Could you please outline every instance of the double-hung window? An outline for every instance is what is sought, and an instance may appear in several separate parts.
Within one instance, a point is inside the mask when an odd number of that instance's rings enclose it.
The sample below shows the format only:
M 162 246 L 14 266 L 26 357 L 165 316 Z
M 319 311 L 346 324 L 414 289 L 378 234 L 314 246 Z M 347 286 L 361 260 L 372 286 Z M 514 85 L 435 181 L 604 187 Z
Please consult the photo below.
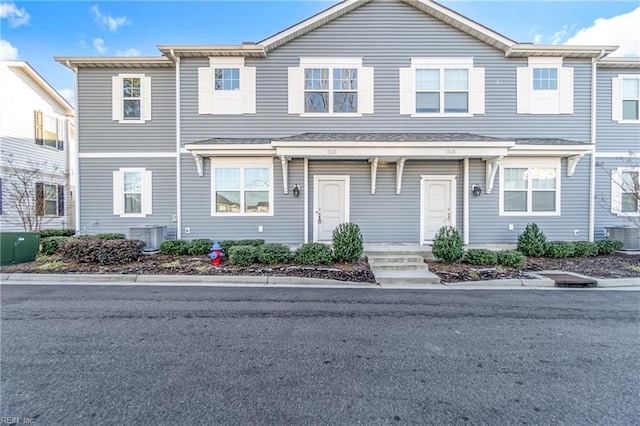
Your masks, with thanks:
M 619 75 L 618 77 L 614 77 L 612 81 L 612 120 L 622 123 L 636 123 L 640 122 L 640 75 Z
M 255 159 L 246 161 L 230 159 L 212 160 L 212 215 L 227 215 L 231 216 L 240 215 L 273 215 L 273 163 L 270 158 L 262 160 Z
M 626 167 L 613 170 L 612 175 L 612 204 L 611 202 L 612 213 L 621 216 L 636 216 L 640 215 L 640 168 L 632 168 Z
M 144 217 L 152 213 L 152 172 L 142 168 L 122 168 L 113 172 L 113 197 L 114 215 L 118 215 L 122 217 Z
M 400 83 L 400 113 L 415 116 L 471 116 L 475 114 L 484 114 L 484 68 L 473 67 L 473 58 L 412 58 L 410 68 L 403 68 L 399 69 Z
M 122 123 L 144 123 L 151 120 L 151 78 L 143 74 L 120 74 L 112 77 L 112 120 Z
M 373 68 L 362 66 L 362 58 L 301 58 L 299 67 L 289 67 L 289 113 L 305 116 L 356 116 L 373 113 Z
M 36 196 L 36 202 L 35 206 L 37 216 L 64 216 L 64 186 L 55 184 L 39 183 L 35 184 Z
M 514 163 L 501 165 L 500 182 L 500 215 L 530 215 L 534 216 L 555 215 L 560 214 L 560 162 L 555 160 L 537 165 L 518 164 Z
M 41 111 L 35 111 L 35 138 L 36 144 L 51 147 L 60 150 L 64 149 L 65 120 L 61 119 L 45 114 Z

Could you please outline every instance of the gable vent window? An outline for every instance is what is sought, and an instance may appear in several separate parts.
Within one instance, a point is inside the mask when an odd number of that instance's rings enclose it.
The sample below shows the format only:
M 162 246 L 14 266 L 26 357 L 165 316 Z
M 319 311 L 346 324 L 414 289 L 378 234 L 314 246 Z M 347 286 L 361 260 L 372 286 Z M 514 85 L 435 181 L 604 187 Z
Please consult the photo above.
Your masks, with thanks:
M 256 67 L 245 67 L 245 57 L 211 57 L 209 66 L 198 68 L 198 113 L 202 115 L 239 115 L 256 113 Z
M 549 57 L 530 57 L 528 61 L 528 67 L 517 67 L 517 114 L 573 114 L 574 80 L 574 68 L 563 66 L 563 58 Z

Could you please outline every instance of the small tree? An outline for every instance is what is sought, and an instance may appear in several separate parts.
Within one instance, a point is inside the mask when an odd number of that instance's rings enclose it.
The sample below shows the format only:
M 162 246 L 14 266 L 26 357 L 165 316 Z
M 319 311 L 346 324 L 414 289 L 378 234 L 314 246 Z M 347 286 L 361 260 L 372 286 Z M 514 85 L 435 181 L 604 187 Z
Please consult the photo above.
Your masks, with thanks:
M 59 185 L 60 179 L 64 179 L 66 175 L 59 166 L 45 161 L 36 163 L 32 160 L 27 160 L 25 164 L 21 165 L 16 162 L 12 154 L 2 151 L 3 162 L 2 177 L 3 210 L 8 222 L 20 225 L 27 231 L 38 231 L 57 216 L 46 216 L 44 190 L 55 186 L 57 199 L 64 200 L 64 196 L 59 197 L 59 190 L 64 187 Z M 56 214 L 60 216 L 64 215 L 64 202 L 58 203 Z

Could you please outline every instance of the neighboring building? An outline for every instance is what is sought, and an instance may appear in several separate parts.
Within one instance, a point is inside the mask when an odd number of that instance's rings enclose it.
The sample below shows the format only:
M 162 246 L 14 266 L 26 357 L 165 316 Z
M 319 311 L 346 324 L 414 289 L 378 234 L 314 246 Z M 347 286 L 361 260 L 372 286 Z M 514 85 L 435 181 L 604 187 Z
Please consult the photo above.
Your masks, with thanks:
M 74 124 L 74 111 L 71 105 L 26 62 L 12 61 L 0 61 L 0 147 L 1 151 L 0 172 L 1 181 L 0 204 L 0 228 L 4 231 L 16 231 L 44 229 L 62 229 L 75 226 L 69 213 L 72 207 L 69 184 L 69 147 L 73 144 Z M 20 214 L 15 207 L 15 197 L 22 197 Z
M 430 0 L 347 0 L 256 44 L 248 43 L 235 46 L 158 46 L 162 57 L 96 58 L 55 58 L 76 72 L 80 179 L 77 228 L 83 233 L 120 232 L 146 225 L 167 226 L 168 238 L 197 238 L 228 239 L 261 238 L 274 242 L 330 241 L 335 225 L 349 221 L 359 224 L 366 242 L 430 243 L 439 227 L 450 224 L 460 230 L 466 243 L 514 243 L 528 222 L 536 222 L 552 240 L 584 240 L 595 236 L 595 162 L 592 156 L 596 145 L 596 72 L 604 71 L 601 60 L 616 49 L 611 46 L 546 46 L 519 44 Z M 601 150 L 638 151 L 638 121 L 634 124 L 620 123 L 627 131 L 616 133 L 616 145 Z M 598 86 L 597 99 L 612 97 Z M 638 69 L 637 59 L 624 67 Z M 608 219 L 598 216 L 600 228 Z

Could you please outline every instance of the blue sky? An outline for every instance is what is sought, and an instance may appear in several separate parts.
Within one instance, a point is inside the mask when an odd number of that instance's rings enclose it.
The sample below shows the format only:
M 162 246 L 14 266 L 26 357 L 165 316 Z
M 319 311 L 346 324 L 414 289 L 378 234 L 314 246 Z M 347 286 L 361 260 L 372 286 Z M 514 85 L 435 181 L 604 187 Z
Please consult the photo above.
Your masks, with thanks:
M 73 77 L 70 71 L 53 61 L 52 56 L 129 56 L 134 55 L 159 56 L 157 44 L 237 44 L 247 41 L 257 42 L 333 5 L 339 1 L 288 1 L 112 1 L 106 2 L 84 1 L 1 1 L 0 6 L 0 59 L 13 59 L 27 61 L 55 88 L 68 98 L 73 96 Z M 618 54 L 626 56 L 639 56 L 640 1 L 528 1 L 440 0 L 442 4 L 516 41 L 543 44 L 603 44 L 623 45 Z

